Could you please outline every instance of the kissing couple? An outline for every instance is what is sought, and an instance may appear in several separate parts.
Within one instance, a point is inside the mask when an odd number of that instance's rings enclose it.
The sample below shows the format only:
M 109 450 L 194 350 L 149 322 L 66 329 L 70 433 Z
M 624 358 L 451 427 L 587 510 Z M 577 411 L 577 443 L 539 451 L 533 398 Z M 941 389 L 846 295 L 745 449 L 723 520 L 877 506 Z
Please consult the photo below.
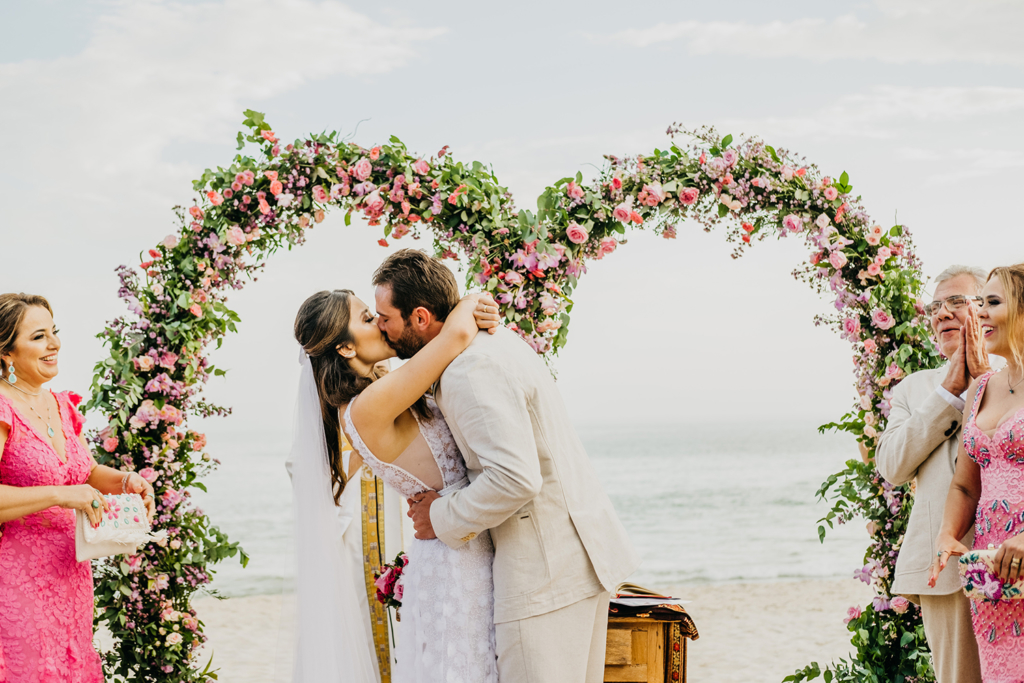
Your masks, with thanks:
M 599 683 L 603 678 L 609 594 L 638 567 L 639 560 L 577 436 L 549 369 L 525 341 L 499 324 L 498 306 L 486 293 L 461 297 L 453 273 L 438 260 L 407 248 L 391 255 L 375 272 L 375 313 L 349 290 L 320 291 L 305 300 L 297 315 L 293 332 L 303 351 L 293 460 L 300 566 L 297 590 L 300 640 L 295 660 L 296 681 L 380 681 L 368 617 L 360 545 L 337 541 L 337 522 L 348 482 L 364 465 L 407 501 L 416 536 L 408 547 L 393 683 Z M 377 370 L 378 364 L 396 356 L 409 361 L 388 374 Z M 354 449 L 345 465 L 340 457 L 341 431 Z M 314 562 L 301 549 L 306 544 L 320 552 Z

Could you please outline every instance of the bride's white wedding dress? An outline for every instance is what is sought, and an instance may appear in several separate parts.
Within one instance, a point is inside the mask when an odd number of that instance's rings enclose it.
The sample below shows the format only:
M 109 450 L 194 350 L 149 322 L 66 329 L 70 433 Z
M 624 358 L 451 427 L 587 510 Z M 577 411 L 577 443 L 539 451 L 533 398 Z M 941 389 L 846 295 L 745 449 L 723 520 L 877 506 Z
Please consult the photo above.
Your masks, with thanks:
M 457 549 L 452 549 L 439 540 L 413 540 L 407 550 L 409 561 L 403 575 L 404 590 L 393 683 L 497 683 L 495 632 L 493 617 L 494 592 L 492 575 L 493 547 L 489 534 L 484 532 Z M 366 465 L 389 486 L 407 498 L 428 490 L 437 490 L 441 497 L 469 485 L 464 460 L 442 415 L 433 400 L 428 397 L 427 403 L 432 416 L 428 421 L 417 417 L 420 435 L 392 464 L 377 459 L 361 439 L 350 418 L 352 400 L 344 414 L 345 428 L 353 447 L 362 457 Z

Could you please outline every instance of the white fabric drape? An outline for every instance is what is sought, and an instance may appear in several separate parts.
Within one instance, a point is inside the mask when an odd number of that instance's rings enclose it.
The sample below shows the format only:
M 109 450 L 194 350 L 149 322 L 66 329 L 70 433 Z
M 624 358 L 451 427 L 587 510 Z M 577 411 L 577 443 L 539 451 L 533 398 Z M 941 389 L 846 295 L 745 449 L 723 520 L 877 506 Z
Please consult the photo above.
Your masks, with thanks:
M 318 395 L 310 360 L 301 349 L 299 361 L 301 368 L 290 463 L 293 484 L 295 517 L 295 541 L 298 564 L 296 578 L 297 635 L 293 683 L 380 683 L 370 624 L 362 566 L 361 539 L 361 519 L 358 481 L 353 481 L 343 494 L 340 508 L 334 504 Z

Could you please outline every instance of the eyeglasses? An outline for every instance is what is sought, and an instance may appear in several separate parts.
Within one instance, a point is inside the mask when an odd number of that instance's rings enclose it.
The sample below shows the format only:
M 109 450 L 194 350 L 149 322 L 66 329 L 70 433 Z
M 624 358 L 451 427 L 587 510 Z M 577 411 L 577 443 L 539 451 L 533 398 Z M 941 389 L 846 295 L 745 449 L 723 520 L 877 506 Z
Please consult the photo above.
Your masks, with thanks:
M 979 306 L 983 304 L 983 297 L 979 296 L 974 296 L 954 295 L 940 301 L 934 301 L 925 305 L 924 309 L 927 315 L 932 316 L 937 315 L 943 306 L 951 313 L 955 312 L 969 303 L 973 302 Z

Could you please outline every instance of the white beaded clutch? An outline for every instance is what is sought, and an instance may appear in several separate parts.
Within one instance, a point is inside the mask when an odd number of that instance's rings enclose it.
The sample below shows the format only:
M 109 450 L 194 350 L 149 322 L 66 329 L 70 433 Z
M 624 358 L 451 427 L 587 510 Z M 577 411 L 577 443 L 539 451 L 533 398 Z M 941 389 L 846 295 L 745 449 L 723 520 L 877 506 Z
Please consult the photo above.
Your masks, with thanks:
M 134 494 L 108 495 L 104 496 L 110 508 L 104 513 L 99 527 L 94 528 L 85 512 L 76 509 L 76 558 L 78 562 L 109 556 L 123 554 L 134 554 L 140 546 L 148 542 L 166 539 L 166 531 L 152 532 L 141 497 Z

